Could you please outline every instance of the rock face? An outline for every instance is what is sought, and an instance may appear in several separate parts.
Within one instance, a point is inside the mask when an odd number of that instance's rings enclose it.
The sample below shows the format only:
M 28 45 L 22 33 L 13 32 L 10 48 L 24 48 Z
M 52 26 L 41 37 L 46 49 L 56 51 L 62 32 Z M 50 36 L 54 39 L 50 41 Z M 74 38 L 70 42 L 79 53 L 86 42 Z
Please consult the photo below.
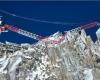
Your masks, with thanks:
M 66 36 L 65 34 L 65 39 L 60 43 L 59 44 L 55 44 L 48 42 L 44 42 L 40 41 L 35 44 L 29 45 L 31 44 L 16 44 L 7 42 L 5 43 L 0 43 L 0 80 L 100 80 L 100 42 L 99 40 L 100 30 L 96 31 L 98 32 L 96 33 L 98 38 L 96 42 L 95 43 L 91 40 L 90 36 L 87 36 L 84 30 L 81 31 L 67 32 Z M 62 36 L 60 33 L 57 33 L 49 37 L 52 39 L 56 39 Z

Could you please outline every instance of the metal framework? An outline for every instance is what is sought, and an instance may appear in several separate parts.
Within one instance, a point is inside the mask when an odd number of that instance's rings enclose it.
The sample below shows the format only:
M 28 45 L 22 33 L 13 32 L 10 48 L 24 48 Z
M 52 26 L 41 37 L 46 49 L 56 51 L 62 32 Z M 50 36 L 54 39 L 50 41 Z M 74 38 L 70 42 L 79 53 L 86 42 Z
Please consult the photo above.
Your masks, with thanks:
M 21 29 L 15 27 L 10 25 L 5 25 L 0 27 L 0 32 L 2 32 L 8 30 L 12 31 L 25 36 L 28 37 L 32 38 L 33 39 L 39 40 L 44 39 L 43 37 L 32 33 Z
M 10 25 L 4 24 L 6 25 L 0 26 L 0 32 L 5 32 L 3 31 L 9 30 L 17 33 L 23 35 L 27 37 L 29 37 L 36 40 L 41 40 L 45 42 L 51 41 L 52 43 L 56 44 L 60 43 L 64 40 L 64 36 L 62 36 L 62 38 L 58 41 L 51 40 L 47 38 L 45 38 L 41 36 L 37 35 L 27 31 L 20 29 Z M 100 23 L 96 22 L 92 22 L 92 23 L 87 24 L 74 29 L 68 31 L 72 31 L 70 32 L 77 30 L 75 31 L 79 31 L 83 29 L 87 29 L 95 27 L 100 25 Z

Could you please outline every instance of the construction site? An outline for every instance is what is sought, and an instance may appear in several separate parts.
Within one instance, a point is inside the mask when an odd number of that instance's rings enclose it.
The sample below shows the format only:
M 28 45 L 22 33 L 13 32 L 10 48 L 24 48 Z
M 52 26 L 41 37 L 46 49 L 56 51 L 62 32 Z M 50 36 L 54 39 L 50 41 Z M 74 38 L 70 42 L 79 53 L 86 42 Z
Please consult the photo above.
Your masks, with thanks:
M 66 31 L 64 31 L 64 34 L 57 32 L 47 37 L 44 37 L 40 35 L 30 32 L 8 24 L 3 24 L 3 22 L 1 18 L 0 20 L 0 35 L 2 35 L 5 31 L 6 33 L 6 34 L 10 31 L 14 32 L 27 37 L 37 40 L 37 42 L 32 44 L 26 43 L 19 44 L 7 41 L 4 43 L 0 42 L 0 80 L 100 80 L 100 36 L 100 23 L 98 22 L 92 22 L 88 24 L 80 25 L 79 27 Z M 85 30 L 92 28 L 96 28 L 94 27 L 98 27 L 98 29 L 96 32 L 97 39 L 94 43 L 93 40 L 91 38 L 91 36 L 86 34 Z M 51 23 L 55 24 L 54 22 L 40 21 L 43 22 Z M 9 14 L 16 17 L 21 17 L 13 14 Z M 22 17 L 20 18 L 26 19 L 30 19 Z M 3 11 L 2 11 L 8 14 L 10 13 Z

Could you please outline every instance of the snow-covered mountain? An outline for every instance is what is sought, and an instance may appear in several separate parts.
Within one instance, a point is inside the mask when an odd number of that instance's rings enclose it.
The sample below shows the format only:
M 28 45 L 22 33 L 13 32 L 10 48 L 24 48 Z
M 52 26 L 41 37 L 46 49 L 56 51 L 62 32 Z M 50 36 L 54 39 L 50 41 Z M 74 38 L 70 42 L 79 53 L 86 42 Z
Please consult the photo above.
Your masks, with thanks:
M 54 44 L 49 41 L 50 42 L 44 42 L 40 41 L 35 44 L 19 44 L 8 42 L 4 43 L 0 43 L 0 80 L 100 80 L 100 40 L 100 29 L 98 29 L 96 33 L 97 35 L 97 41 L 94 43 L 91 38 L 90 36 L 86 35 L 85 30 L 79 31 L 70 32 L 69 30 L 65 36 L 65 39 L 58 44 Z M 63 35 L 58 32 L 48 38 L 54 40 L 59 40 L 61 37 Z

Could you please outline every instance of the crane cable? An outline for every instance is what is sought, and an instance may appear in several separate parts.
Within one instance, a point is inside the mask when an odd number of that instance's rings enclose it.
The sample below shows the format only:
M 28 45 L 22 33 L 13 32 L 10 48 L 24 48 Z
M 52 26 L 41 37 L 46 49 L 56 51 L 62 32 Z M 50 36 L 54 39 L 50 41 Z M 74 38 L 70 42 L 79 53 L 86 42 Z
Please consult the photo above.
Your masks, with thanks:
M 64 22 L 52 21 L 43 20 L 32 18 L 20 16 L 9 12 L 4 10 L 0 9 L 0 12 L 14 17 L 26 20 L 31 21 L 44 23 L 54 24 L 59 25 L 74 25 L 79 23 L 72 23 Z

